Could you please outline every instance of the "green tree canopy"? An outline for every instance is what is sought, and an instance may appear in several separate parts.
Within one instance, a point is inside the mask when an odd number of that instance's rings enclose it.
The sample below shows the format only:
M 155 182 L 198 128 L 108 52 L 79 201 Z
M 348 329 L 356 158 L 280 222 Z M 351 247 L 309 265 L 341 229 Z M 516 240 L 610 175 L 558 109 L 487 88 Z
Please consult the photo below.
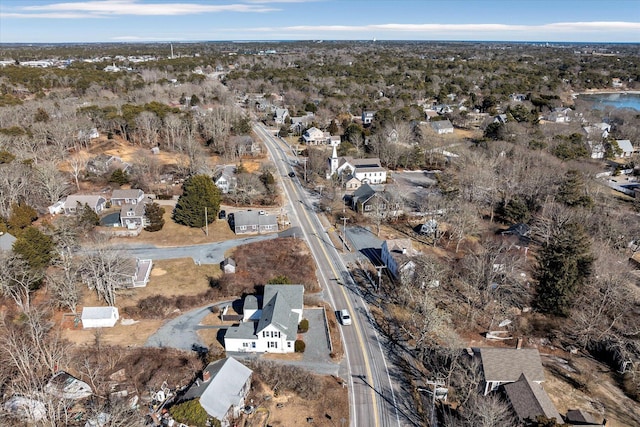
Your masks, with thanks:
M 25 203 L 19 202 L 21 203 L 13 203 L 11 206 L 11 213 L 9 217 L 7 222 L 9 227 L 12 232 L 16 232 L 30 226 L 38 217 L 37 212 L 34 208 Z
M 145 228 L 146 231 L 153 232 L 160 231 L 163 227 L 165 223 L 163 216 L 166 211 L 158 204 L 154 202 L 153 203 L 147 204 L 145 208 L 145 215 L 149 223 Z
M 538 255 L 538 265 L 534 276 L 538 281 L 535 301 L 538 308 L 545 313 L 566 316 L 580 287 L 591 274 L 594 259 L 590 252 L 590 242 L 581 224 L 574 222 L 558 225 L 553 231 L 548 243 L 543 246 Z
M 575 207 L 579 206 L 584 207 L 591 207 L 594 203 L 592 198 L 586 194 L 586 187 L 583 179 L 579 171 L 573 169 L 566 172 L 564 180 L 561 183 L 558 192 L 558 200 L 570 207 Z
M 213 222 L 217 216 L 219 210 L 221 198 L 220 191 L 214 184 L 211 178 L 203 174 L 190 177 L 183 184 L 183 193 L 178 200 L 173 213 L 173 218 L 177 223 L 193 227 L 203 227 L 207 224 Z M 207 212 L 205 223 L 205 207 Z
M 54 250 L 54 243 L 52 238 L 34 227 L 27 227 L 16 240 L 13 245 L 13 251 L 22 257 L 28 263 L 31 268 L 38 270 L 46 268 L 53 258 Z
M 291 284 L 291 280 L 285 275 L 279 275 L 274 277 L 267 281 L 267 284 Z
M 200 404 L 198 399 L 194 399 L 172 406 L 170 410 L 171 415 L 178 421 L 192 426 L 201 427 L 220 427 L 221 423 L 216 418 L 210 417 Z
M 129 181 L 129 177 L 127 172 L 122 170 L 123 169 L 118 168 L 113 171 L 109 179 L 109 182 L 113 182 L 119 185 L 123 185 L 128 183 Z

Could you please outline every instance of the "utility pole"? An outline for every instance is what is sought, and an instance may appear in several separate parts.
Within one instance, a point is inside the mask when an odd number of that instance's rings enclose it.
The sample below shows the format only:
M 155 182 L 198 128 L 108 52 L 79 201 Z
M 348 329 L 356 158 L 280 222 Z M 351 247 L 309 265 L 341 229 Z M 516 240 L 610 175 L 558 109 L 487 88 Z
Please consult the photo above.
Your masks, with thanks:
M 437 420 L 435 416 L 435 411 L 436 391 L 438 386 L 442 387 L 446 385 L 446 382 L 442 379 L 436 379 L 430 380 L 425 381 L 427 385 L 433 385 L 433 390 L 421 388 L 416 389 L 419 391 L 424 391 L 432 393 L 432 400 L 430 422 L 430 427 L 437 427 Z
M 207 238 L 209 236 L 208 231 L 208 209 L 205 205 L 205 219 L 204 217 L 205 223 L 205 230 Z
M 305 157 L 304 160 L 304 177 L 305 183 L 307 180 L 307 157 Z
M 342 218 L 341 216 L 341 220 L 343 220 L 343 252 L 345 252 L 346 248 L 346 222 L 348 218 L 343 216 Z
M 382 265 L 384 266 L 375 266 L 376 270 L 377 270 L 378 280 L 378 286 L 376 290 L 377 292 L 381 287 L 382 269 L 386 268 L 386 266 Z

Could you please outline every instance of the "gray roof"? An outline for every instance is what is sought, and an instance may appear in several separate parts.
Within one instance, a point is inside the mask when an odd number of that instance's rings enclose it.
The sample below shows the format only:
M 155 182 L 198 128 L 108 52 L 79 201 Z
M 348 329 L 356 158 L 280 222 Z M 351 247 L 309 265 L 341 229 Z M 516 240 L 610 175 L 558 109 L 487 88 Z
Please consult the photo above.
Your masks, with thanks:
M 234 213 L 234 226 L 241 226 L 266 225 L 277 225 L 277 220 L 276 216 L 272 215 L 260 215 L 258 211 L 250 210 L 252 211 L 239 211 Z
M 0 250 L 4 251 L 8 251 L 12 250 L 13 244 L 17 239 L 12 235 L 8 233 L 4 233 L 0 234 Z
M 102 306 L 100 307 L 83 307 L 81 318 L 83 320 L 88 319 L 86 320 L 93 319 L 111 319 L 113 315 L 117 308 L 110 306 Z
M 232 326 L 228 328 L 225 334 L 225 338 L 236 339 L 256 339 L 255 326 L 255 322 L 244 322 L 236 326 Z
M 236 266 L 236 262 L 230 257 L 228 257 L 224 259 L 222 264 L 224 265 L 222 266 L 230 265 L 235 267 Z
M 210 363 L 205 369 L 210 375 L 210 379 L 206 382 L 198 380 L 193 384 L 181 399 L 181 401 L 191 400 L 199 397 L 201 405 L 209 415 L 220 420 L 225 419 L 230 407 L 237 405 L 244 390 L 245 385 L 252 374 L 252 370 L 248 368 L 233 358 L 230 357 Z
M 630 140 L 616 140 L 617 143 L 620 149 L 624 152 L 633 152 L 634 150 L 633 146 Z
M 112 192 L 111 200 L 112 199 L 136 199 L 140 197 L 140 196 L 145 194 L 144 193 L 141 189 L 127 189 L 123 190 L 121 189 L 117 189 Z
M 95 208 L 99 203 L 105 203 L 106 199 L 100 195 L 86 195 L 74 194 L 68 196 L 65 202 L 65 207 L 69 208 L 70 207 L 75 207 L 77 203 L 79 203 L 84 206 L 86 204 L 90 206 L 91 208 Z
M 376 192 L 369 184 L 365 183 L 365 184 L 361 185 L 358 189 L 354 191 L 352 198 L 357 201 L 360 200 L 367 200 L 375 194 Z
M 525 374 L 522 374 L 516 382 L 505 384 L 503 387 L 514 411 L 520 420 L 524 420 L 528 418 L 534 419 L 538 416 L 543 415 L 548 418 L 555 418 L 559 423 L 564 421 L 551 400 L 540 384 L 530 381 Z
M 287 335 L 287 339 L 291 340 L 295 340 L 297 332 L 298 320 L 298 315 L 291 310 L 296 309 L 303 309 L 303 297 L 304 289 L 303 285 L 265 285 L 262 313 L 256 331 L 258 333 L 268 326 L 273 325 Z
M 120 212 L 120 216 L 121 220 L 128 218 L 126 217 L 133 218 L 140 217 L 144 216 L 145 212 L 145 205 L 141 203 L 135 204 L 124 204 L 121 208 Z M 129 212 L 133 212 L 132 216 L 126 214 Z
M 258 308 L 258 301 L 256 296 L 252 295 L 248 295 L 244 297 L 243 306 L 243 310 L 251 309 L 253 310 L 257 310 Z
M 447 120 L 434 121 L 430 122 L 433 129 L 435 130 L 452 129 L 453 127 L 452 123 L 447 119 Z
M 544 373 L 538 349 L 495 348 L 488 347 L 480 349 L 480 353 L 484 375 L 486 381 L 513 382 L 517 381 L 520 377 L 520 375 L 524 373 L 530 381 L 540 382 L 544 380 Z

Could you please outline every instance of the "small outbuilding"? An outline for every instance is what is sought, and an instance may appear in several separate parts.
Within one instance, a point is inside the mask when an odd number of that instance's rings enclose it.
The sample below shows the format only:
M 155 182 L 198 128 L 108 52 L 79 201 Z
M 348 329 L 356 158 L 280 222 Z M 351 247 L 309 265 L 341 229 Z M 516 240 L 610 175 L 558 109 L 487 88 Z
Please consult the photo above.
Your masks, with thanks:
M 85 307 L 83 308 L 81 317 L 83 328 L 113 327 L 118 322 L 119 316 L 118 307 L 108 306 L 106 307 Z
M 225 274 L 234 274 L 236 271 L 236 263 L 232 258 L 228 257 L 222 261 L 221 266 Z

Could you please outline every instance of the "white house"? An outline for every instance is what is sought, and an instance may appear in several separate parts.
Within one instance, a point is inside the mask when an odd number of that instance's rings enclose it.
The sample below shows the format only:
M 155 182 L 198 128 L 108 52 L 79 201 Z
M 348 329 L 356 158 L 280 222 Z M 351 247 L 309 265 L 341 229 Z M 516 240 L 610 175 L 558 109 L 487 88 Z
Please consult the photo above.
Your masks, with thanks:
M 199 403 L 209 416 L 213 417 L 220 421 L 222 427 L 229 427 L 234 419 L 240 416 L 241 410 L 245 407 L 245 403 L 251 384 L 252 370 L 247 367 L 232 357 L 228 357 L 211 363 L 203 370 L 202 377 L 197 379 L 180 399 L 179 402 L 183 402 L 198 399 Z
M 51 215 L 54 215 L 63 213 L 64 211 L 65 200 L 60 200 L 48 207 L 48 210 Z
M 624 157 L 622 158 L 631 157 L 635 150 L 630 140 L 616 140 L 618 146 L 622 151 L 622 153 L 617 157 Z
M 571 121 L 570 113 L 573 111 L 569 108 L 563 107 L 559 107 L 552 110 L 547 116 L 547 120 L 551 122 L 560 123 L 567 123 Z
M 76 214 L 79 206 L 81 210 L 87 204 L 95 213 L 99 214 L 104 208 L 106 203 L 106 199 L 99 195 L 86 195 L 74 194 L 69 196 L 68 196 L 64 203 L 64 210 L 65 214 L 69 215 Z
M 81 317 L 83 328 L 89 328 L 112 327 L 117 323 L 119 316 L 118 307 L 108 306 L 106 307 L 85 307 L 83 308 Z
M 362 114 L 361 118 L 363 125 L 368 125 L 372 124 L 375 115 L 375 111 L 363 111 Z
M 280 125 L 285 123 L 286 118 L 289 117 L 289 113 L 288 109 L 284 108 L 278 108 L 275 110 L 274 119 L 275 123 Z
M 403 280 L 412 274 L 415 268 L 415 263 L 411 258 L 415 257 L 419 252 L 413 249 L 411 239 L 407 238 L 402 239 L 395 239 L 383 241 L 381 252 L 381 258 L 387 269 L 396 279 Z
M 347 174 L 347 181 L 354 177 L 362 184 L 366 183 L 371 184 L 381 184 L 387 182 L 387 171 L 382 167 L 379 159 L 375 158 L 355 159 L 351 157 L 338 157 L 336 146 L 334 146 L 332 156 L 329 160 L 327 179 L 329 179 L 335 175 Z
M 214 174 L 213 179 L 215 184 L 220 190 L 224 194 L 231 192 L 235 189 L 237 181 L 235 175 L 235 165 L 227 165 L 217 170 Z
M 228 328 L 224 338 L 225 351 L 248 352 L 290 353 L 294 352 L 294 344 L 297 337 L 298 324 L 302 321 L 304 285 L 265 285 L 262 303 L 262 308 L 258 309 L 257 299 L 253 295 L 245 298 L 243 310 L 243 322 L 236 326 Z
M 303 133 L 302 138 L 307 145 L 314 145 L 325 144 L 329 136 L 330 135 L 315 127 L 311 127 Z

